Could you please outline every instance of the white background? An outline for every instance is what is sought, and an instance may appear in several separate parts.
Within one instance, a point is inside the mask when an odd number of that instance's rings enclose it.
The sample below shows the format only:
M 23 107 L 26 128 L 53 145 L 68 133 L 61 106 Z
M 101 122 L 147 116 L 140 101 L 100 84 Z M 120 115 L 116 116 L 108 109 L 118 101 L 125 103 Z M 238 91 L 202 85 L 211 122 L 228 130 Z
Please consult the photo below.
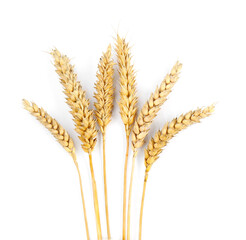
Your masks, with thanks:
M 246 240 L 246 184 L 245 119 L 246 43 L 245 28 L 246 18 L 244 1 L 170 1 L 57 1 L 48 0 L 1 1 L 0 8 L 1 38 L 0 43 L 0 95 L 1 113 L 0 124 L 1 128 L 0 179 L 0 240 L 51 240 L 86 239 L 77 172 L 70 157 L 45 129 L 33 117 L 23 110 L 21 102 L 23 97 L 42 106 L 67 129 L 75 141 L 79 164 L 82 174 L 91 239 L 96 239 L 96 232 L 88 158 L 81 150 L 59 81 L 52 64 L 52 58 L 48 53 L 54 46 L 71 58 L 82 85 L 92 102 L 98 62 L 102 52 L 106 50 L 108 43 L 114 44 L 116 33 L 126 37 L 132 47 L 133 62 L 137 73 L 137 85 L 140 108 L 177 60 L 183 63 L 182 76 L 152 125 L 150 135 L 163 126 L 166 121 L 197 107 L 217 103 L 215 113 L 210 117 L 182 132 L 170 142 L 150 171 L 146 194 L 143 224 L 143 239 L 188 240 Z M 125 147 L 124 129 L 116 102 L 112 121 L 107 130 L 107 153 L 109 204 L 111 230 L 113 239 L 121 240 L 123 171 Z M 138 239 L 138 222 L 144 170 L 143 151 L 138 156 L 134 178 L 132 206 L 132 240 Z M 102 140 L 100 134 L 93 158 L 99 196 L 103 236 L 106 237 L 102 169 Z M 115 73 L 116 101 L 119 99 L 118 86 L 118 74 Z

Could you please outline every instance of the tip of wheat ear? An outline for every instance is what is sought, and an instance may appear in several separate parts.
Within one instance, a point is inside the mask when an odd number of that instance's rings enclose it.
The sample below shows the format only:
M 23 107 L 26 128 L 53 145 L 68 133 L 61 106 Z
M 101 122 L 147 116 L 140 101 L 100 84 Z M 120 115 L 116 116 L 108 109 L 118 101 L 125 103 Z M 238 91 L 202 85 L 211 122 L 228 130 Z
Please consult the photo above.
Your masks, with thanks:
M 132 144 L 133 150 L 135 150 L 140 147 L 144 144 L 144 140 L 150 129 L 150 126 L 153 120 L 156 116 L 161 107 L 166 100 L 169 93 L 171 92 L 172 88 L 177 81 L 182 67 L 182 64 L 177 61 L 175 65 L 173 67 L 170 73 L 166 75 L 160 86 L 156 88 L 155 92 L 151 94 L 150 98 L 149 99 L 144 105 L 140 112 L 140 113 L 136 120 L 134 124 L 132 135 Z
M 53 49 L 51 53 L 54 59 L 54 64 L 56 71 L 60 78 L 60 81 L 64 88 L 64 92 L 66 96 L 66 100 L 71 109 L 71 113 L 75 124 L 75 129 L 78 134 L 81 141 L 83 150 L 88 153 L 93 151 L 96 143 L 96 137 L 97 133 L 95 120 L 93 117 L 93 110 L 89 108 L 89 100 L 85 97 L 86 93 L 82 88 L 79 81 L 77 79 L 77 75 L 74 71 L 74 66 L 70 64 L 70 59 L 66 55 L 62 55 L 57 49 Z
M 106 52 L 103 55 L 100 59 L 98 66 L 97 79 L 98 79 L 96 83 L 95 84 L 95 89 L 96 91 L 94 95 L 96 101 L 94 105 L 96 109 L 95 113 L 97 120 L 99 126 L 102 133 L 104 134 L 105 132 L 106 127 L 111 120 L 113 105 L 114 89 L 113 84 L 113 80 L 114 68 L 113 70 L 114 63 L 112 59 L 111 58 L 111 45 L 109 45 Z
M 129 45 L 124 38 L 119 37 L 119 35 L 117 35 L 116 44 L 116 50 L 118 61 L 120 80 L 120 98 L 119 105 L 121 117 L 123 122 L 125 126 L 126 132 L 129 135 L 132 127 L 133 122 L 134 123 L 137 111 L 137 103 L 138 101 L 136 91 L 136 81 L 135 72 L 131 63 L 131 58 L 130 49 Z
M 34 102 L 30 104 L 27 100 L 23 99 L 23 105 L 26 110 L 30 112 L 33 116 L 37 118 L 38 121 L 46 127 L 67 152 L 70 153 L 71 156 L 76 159 L 75 154 L 75 149 L 74 144 L 72 139 L 64 128 L 53 118 L 45 111 L 44 112 L 43 108 L 39 108 Z
M 157 131 L 153 138 L 151 139 L 150 140 L 148 145 L 146 149 L 145 150 L 145 161 L 146 171 L 148 172 L 152 166 L 155 161 L 159 158 L 159 156 L 163 149 L 167 144 L 170 139 L 174 137 L 177 133 L 191 125 L 200 122 L 201 119 L 210 116 L 214 110 L 215 107 L 216 106 L 212 105 L 205 108 L 199 108 L 195 111 L 191 111 L 174 119 L 170 122 L 168 122 L 163 126 L 162 130 Z

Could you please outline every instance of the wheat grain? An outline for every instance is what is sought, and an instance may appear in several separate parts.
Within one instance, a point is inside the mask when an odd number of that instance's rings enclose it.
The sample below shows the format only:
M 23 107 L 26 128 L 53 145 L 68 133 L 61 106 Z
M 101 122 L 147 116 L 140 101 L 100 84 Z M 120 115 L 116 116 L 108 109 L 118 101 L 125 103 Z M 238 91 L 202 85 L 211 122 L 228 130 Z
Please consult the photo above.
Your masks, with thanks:
M 71 113 L 73 117 L 75 124 L 75 129 L 78 134 L 81 141 L 83 150 L 88 153 L 92 152 L 95 146 L 96 142 L 96 137 L 97 133 L 95 125 L 95 121 L 93 118 L 93 110 L 89 109 L 89 101 L 90 100 L 86 99 L 85 93 L 77 79 L 77 75 L 74 72 L 74 66 L 71 65 L 69 59 L 66 55 L 62 55 L 57 49 L 53 49 L 51 53 L 54 58 L 54 65 L 56 68 L 56 73 L 60 76 L 60 80 L 64 88 L 64 92 L 67 97 L 66 99 L 68 104 L 71 108 Z
M 71 156 L 74 157 L 75 153 L 75 149 L 74 144 L 72 139 L 64 128 L 53 118 L 46 112 L 45 112 L 43 108 L 39 108 L 35 103 L 30 104 L 27 100 L 23 99 L 23 104 L 24 108 L 28 111 L 40 121 L 52 134 L 56 139 Z
M 166 123 L 162 129 L 162 130 L 157 131 L 153 138 L 151 138 L 146 149 L 145 150 L 145 164 L 147 172 L 149 171 L 154 162 L 158 159 L 160 154 L 170 139 L 174 137 L 177 133 L 191 125 L 200 121 L 200 119 L 210 116 L 211 114 L 214 110 L 214 105 L 204 108 L 199 108 L 195 111 L 191 111 L 174 119 L 170 122 Z
M 169 93 L 171 92 L 172 88 L 177 81 L 179 77 L 179 74 L 181 70 L 182 66 L 178 61 L 173 67 L 170 73 L 166 75 L 160 86 L 156 88 L 155 92 L 151 95 L 148 101 L 146 102 L 141 110 L 139 115 L 136 120 L 134 124 L 132 135 L 132 143 L 133 151 L 137 151 L 137 149 L 141 147 L 144 143 L 144 140 L 149 131 L 151 123 L 156 116 L 161 107 L 166 100 Z
M 131 65 L 131 57 L 129 45 L 125 40 L 124 38 L 120 38 L 118 34 L 117 36 L 116 45 L 116 49 L 118 60 L 120 80 L 120 98 L 119 105 L 121 117 L 123 122 L 125 126 L 127 136 L 128 135 L 130 135 L 131 129 L 135 119 L 137 111 L 137 102 L 136 87 L 135 72 L 133 68 L 133 65 Z
M 98 67 L 97 77 L 98 79 L 95 85 L 96 92 L 94 95 L 95 99 L 98 101 L 94 103 L 96 109 L 95 113 L 97 120 L 97 122 L 99 126 L 102 133 L 103 135 L 105 132 L 106 127 L 111 120 L 113 105 L 114 90 L 113 85 L 113 76 L 114 72 L 113 67 L 114 63 L 112 59 L 111 58 L 111 45 L 109 45 L 107 49 L 106 53 L 104 53 L 100 60 Z

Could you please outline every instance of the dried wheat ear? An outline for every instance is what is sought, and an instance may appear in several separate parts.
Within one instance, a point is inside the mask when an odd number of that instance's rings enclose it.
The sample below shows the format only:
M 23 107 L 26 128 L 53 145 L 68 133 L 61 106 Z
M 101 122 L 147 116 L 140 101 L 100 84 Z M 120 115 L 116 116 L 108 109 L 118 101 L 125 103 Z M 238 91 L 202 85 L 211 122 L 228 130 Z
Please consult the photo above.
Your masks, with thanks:
M 150 126 L 153 120 L 156 116 L 161 107 L 166 100 L 169 93 L 171 92 L 172 88 L 179 78 L 179 74 L 181 70 L 182 66 L 178 61 L 173 67 L 170 73 L 166 75 L 160 86 L 156 88 L 155 92 L 151 95 L 149 99 L 144 105 L 140 112 L 140 113 L 136 120 L 134 124 L 132 135 L 132 144 L 133 150 L 134 152 L 144 144 L 144 140 L 148 133 L 150 129 Z
M 214 105 L 204 108 L 199 108 L 195 111 L 191 111 L 174 119 L 170 122 L 166 123 L 161 130 L 157 131 L 154 137 L 150 139 L 150 140 L 146 149 L 145 150 L 145 161 L 146 171 L 148 172 L 152 166 L 154 162 L 158 159 L 160 154 L 165 146 L 167 145 L 168 141 L 174 137 L 177 133 L 191 125 L 200 122 L 200 119 L 210 116 L 211 114 L 214 110 Z
M 114 63 L 112 59 L 111 49 L 111 45 L 109 45 L 107 49 L 106 53 L 103 54 L 98 65 L 97 79 L 98 79 L 96 83 L 95 84 L 95 88 L 96 92 L 94 94 L 96 101 L 94 105 L 96 109 L 95 114 L 97 121 L 98 124 L 103 135 L 105 133 L 106 127 L 109 123 L 111 121 L 113 105 L 114 97 L 114 93 L 113 80 L 114 68 L 113 70 Z
M 34 103 L 30 104 L 27 100 L 23 99 L 23 107 L 39 120 L 39 122 L 43 124 L 52 134 L 56 139 L 63 147 L 74 159 L 75 156 L 75 149 L 74 144 L 72 139 L 64 128 L 42 108 L 40 108 Z
M 62 55 L 56 48 L 51 53 L 54 59 L 54 64 L 56 68 L 56 71 L 60 78 L 61 83 L 64 88 L 64 92 L 66 96 L 67 103 L 70 107 L 72 116 L 75 123 L 75 129 L 78 134 L 81 141 L 83 150 L 88 153 L 93 151 L 96 143 L 96 138 L 97 132 L 95 124 L 95 121 L 93 117 L 93 110 L 89 108 L 89 101 L 86 97 L 85 91 L 82 88 L 79 81 L 77 79 L 77 74 L 74 73 L 74 67 L 70 63 L 70 59 L 66 55 Z
M 116 51 L 118 59 L 118 63 L 120 79 L 120 98 L 119 105 L 121 117 L 126 129 L 126 135 L 130 135 L 132 124 L 134 123 L 137 111 L 137 103 L 138 101 L 136 91 L 136 81 L 135 72 L 131 63 L 131 57 L 129 44 L 125 40 L 124 38 L 120 38 L 117 34 L 116 45 Z

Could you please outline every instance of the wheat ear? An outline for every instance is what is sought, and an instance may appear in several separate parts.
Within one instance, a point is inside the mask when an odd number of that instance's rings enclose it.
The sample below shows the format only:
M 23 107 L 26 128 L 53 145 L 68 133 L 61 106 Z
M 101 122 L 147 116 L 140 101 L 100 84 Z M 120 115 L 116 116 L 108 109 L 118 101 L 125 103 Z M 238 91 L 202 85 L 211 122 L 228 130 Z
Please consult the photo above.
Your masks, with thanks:
M 98 67 L 97 77 L 98 79 L 95 85 L 95 89 L 96 91 L 94 95 L 94 96 L 96 100 L 95 105 L 94 103 L 96 109 L 95 113 L 98 124 L 103 135 L 105 133 L 106 127 L 111 120 L 113 107 L 114 95 L 113 78 L 114 70 L 113 68 L 114 64 L 113 60 L 111 58 L 111 45 L 109 45 L 107 49 L 106 53 L 104 53 L 100 60 Z
M 127 239 L 130 240 L 130 225 L 131 205 L 132 187 L 133 183 L 133 179 L 135 164 L 135 159 L 137 155 L 139 148 L 144 144 L 144 140 L 150 129 L 150 126 L 153 120 L 156 116 L 161 107 L 166 100 L 169 93 L 171 92 L 172 88 L 179 78 L 179 74 L 181 70 L 182 66 L 179 62 L 176 62 L 172 69 L 170 73 L 166 75 L 160 86 L 156 88 L 155 92 L 151 95 L 149 99 L 144 105 L 140 112 L 140 113 L 135 122 L 132 133 L 132 141 L 133 155 L 131 173 L 129 189 L 128 200 L 127 223 Z
M 78 173 L 80 184 L 81 195 L 84 214 L 84 218 L 86 230 L 87 238 L 88 240 L 90 239 L 87 218 L 85 203 L 82 185 L 82 181 L 80 172 L 76 158 L 75 149 L 74 144 L 72 139 L 64 128 L 53 118 L 46 112 L 42 109 L 44 108 L 40 108 L 34 103 L 30 104 L 27 100 L 23 99 L 23 104 L 24 108 L 37 118 L 37 120 L 47 128 L 52 134 L 56 139 L 71 156 L 72 157 Z
M 116 49 L 119 69 L 120 81 L 120 99 L 119 104 L 120 112 L 123 123 L 124 123 L 127 135 L 130 135 L 132 125 L 134 122 L 136 116 L 137 110 L 137 101 L 136 87 L 135 72 L 133 68 L 133 65 L 131 65 L 131 57 L 129 44 L 127 43 L 126 42 L 124 38 L 120 38 L 117 34 Z
M 66 100 L 71 109 L 71 113 L 73 117 L 75 124 L 75 129 L 79 135 L 79 139 L 81 140 L 83 150 L 88 153 L 90 161 L 90 165 L 92 181 L 94 201 L 94 206 L 96 218 L 97 229 L 97 233 L 98 239 L 102 239 L 101 227 L 98 200 L 96 184 L 92 162 L 92 158 L 91 153 L 95 147 L 97 131 L 96 130 L 95 121 L 93 118 L 93 110 L 89 109 L 89 100 L 85 98 L 85 93 L 77 79 L 77 76 L 74 72 L 74 66 L 71 65 L 69 59 L 66 55 L 62 55 L 56 48 L 51 53 L 54 59 L 54 64 L 56 68 L 56 71 L 60 78 L 60 81 L 64 88 L 64 92 L 67 96 Z
M 94 104 L 96 109 L 95 113 L 98 125 L 99 125 L 101 132 L 103 136 L 103 166 L 104 184 L 105 206 L 106 217 L 107 229 L 108 239 L 111 239 L 109 219 L 108 204 L 107 186 L 106 167 L 106 155 L 105 151 L 106 131 L 106 127 L 111 120 L 112 114 L 114 96 L 113 77 L 114 71 L 113 67 L 114 63 L 111 58 L 111 45 L 109 45 L 107 49 L 106 53 L 104 53 L 100 60 L 98 67 L 97 77 L 98 79 L 95 85 L 95 89 L 96 91 L 94 95 L 96 101 Z
M 123 240 L 127 239 L 126 238 L 126 192 L 127 170 L 128 161 L 129 145 L 129 138 L 132 127 L 136 116 L 137 108 L 137 103 L 136 86 L 135 73 L 133 67 L 131 64 L 131 58 L 129 45 L 124 39 L 117 35 L 116 44 L 116 49 L 118 61 L 120 80 L 120 98 L 119 105 L 121 117 L 123 122 L 125 126 L 127 147 L 126 146 L 126 151 L 124 171 L 124 178 L 123 201 L 123 230 L 122 236 L 123 234 Z
M 93 110 L 89 109 L 89 101 L 86 97 L 85 91 L 82 88 L 79 81 L 77 80 L 77 76 L 74 71 L 74 67 L 70 63 L 70 59 L 66 55 L 62 55 L 57 49 L 53 49 L 51 53 L 54 59 L 54 64 L 56 71 L 60 78 L 60 81 L 64 88 L 64 92 L 67 97 L 67 103 L 70 107 L 72 116 L 75 123 L 76 130 L 82 143 L 82 147 L 84 151 L 88 153 L 93 151 L 96 143 L 96 137 L 97 133 L 95 125 L 95 121 L 93 118 Z
M 145 103 L 140 112 L 134 124 L 132 135 L 132 143 L 133 151 L 137 151 L 137 149 L 141 147 L 144 143 L 144 140 L 149 131 L 151 123 L 156 116 L 161 107 L 166 100 L 169 93 L 171 92 L 172 88 L 179 78 L 179 74 L 183 65 L 178 62 L 176 62 L 176 63 L 173 67 L 170 73 L 166 75 L 160 86 L 156 88 L 155 92 L 150 96 L 149 100 Z
M 142 226 L 143 210 L 145 194 L 147 180 L 149 171 L 151 168 L 154 162 L 158 159 L 160 154 L 169 141 L 171 139 L 179 132 L 191 125 L 200 122 L 200 120 L 211 115 L 214 110 L 214 105 L 204 108 L 200 108 L 194 111 L 191 111 L 174 119 L 170 122 L 166 123 L 162 129 L 162 130 L 157 131 L 153 138 L 149 142 L 148 146 L 145 150 L 145 163 L 146 169 L 145 173 L 143 190 L 141 206 L 140 214 L 139 229 L 139 240 L 141 240 L 142 230 Z

